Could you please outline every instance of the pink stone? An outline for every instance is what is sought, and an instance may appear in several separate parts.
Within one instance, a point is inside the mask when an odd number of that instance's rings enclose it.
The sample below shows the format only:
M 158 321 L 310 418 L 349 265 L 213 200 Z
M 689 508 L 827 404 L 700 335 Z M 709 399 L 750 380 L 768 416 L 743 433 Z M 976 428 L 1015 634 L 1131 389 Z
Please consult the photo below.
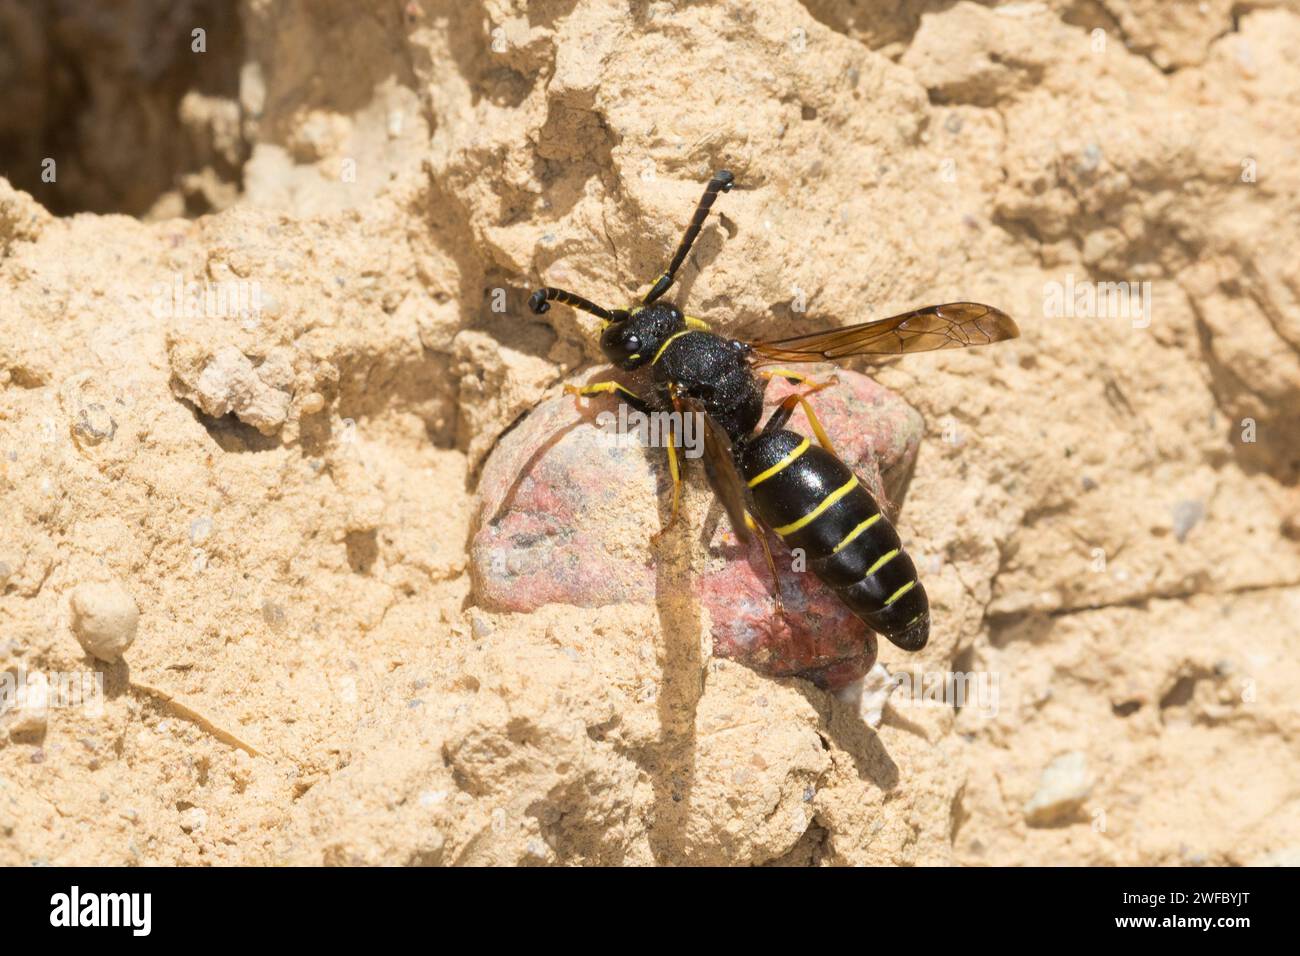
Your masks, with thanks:
M 542 403 L 500 441 L 485 464 L 479 484 L 480 507 L 471 546 L 475 601 L 488 609 L 529 612 L 551 602 L 586 607 L 628 602 L 655 604 L 656 570 L 649 538 L 666 514 L 671 489 L 662 448 L 612 447 L 595 416 L 618 408 L 615 398 L 603 396 L 583 400 L 560 395 Z M 867 672 L 876 659 L 876 636 L 812 574 L 792 571 L 793 557 L 777 537 L 768 535 L 780 575 L 785 617 L 774 615 L 772 580 L 757 540 L 742 548 L 716 501 L 704 526 L 713 528 L 706 548 L 684 524 L 668 533 L 690 535 L 695 544 L 696 596 L 710 617 L 715 655 L 733 659 L 773 677 L 800 676 L 834 690 Z M 799 369 L 818 381 L 835 374 L 839 382 L 809 398 L 837 450 L 887 511 L 906 486 L 924 427 L 920 415 L 895 394 L 862 375 L 823 365 Z M 767 389 L 768 412 L 796 387 L 777 379 Z M 642 516 L 635 513 L 638 494 L 651 502 L 658 493 L 661 505 Z M 795 412 L 790 428 L 812 435 L 802 412 Z M 688 462 L 687 473 L 703 473 L 699 460 Z M 608 379 L 610 370 L 597 370 L 588 379 Z M 644 383 L 628 378 L 629 387 L 645 389 Z

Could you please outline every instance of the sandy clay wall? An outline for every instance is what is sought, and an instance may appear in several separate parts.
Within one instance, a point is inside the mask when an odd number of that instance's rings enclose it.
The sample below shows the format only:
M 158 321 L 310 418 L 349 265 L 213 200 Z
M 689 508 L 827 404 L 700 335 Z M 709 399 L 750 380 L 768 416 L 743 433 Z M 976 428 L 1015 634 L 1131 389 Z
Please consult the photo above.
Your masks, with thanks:
M 1058 0 L 1037 3 L 621 0 L 192 3 L 0 3 L 0 512 L 0 671 L 29 689 L 0 716 L 0 863 L 863 864 L 1249 864 L 1299 861 L 1300 445 L 1300 8 L 1289 2 Z M 997 695 L 976 705 L 836 695 L 797 679 L 775 680 L 712 653 L 713 614 L 692 597 L 693 534 L 649 546 L 664 499 L 623 493 L 585 517 L 660 570 L 652 600 L 507 612 L 482 605 L 469 556 L 481 469 L 504 432 L 600 359 L 592 321 L 561 307 L 533 317 L 525 298 L 543 280 L 615 305 L 628 301 L 660 271 L 711 169 L 735 171 L 674 293 L 724 334 L 760 339 L 961 298 L 994 303 L 1017 318 L 1022 337 L 994 348 L 908 357 L 870 370 L 927 424 L 899 522 L 934 604 L 934 637 L 919 656 L 882 644 L 879 662 L 894 675 L 984 674 Z M 62 675 L 88 675 L 103 696 L 69 706 Z M 710 508 L 697 474 L 684 507 L 697 524 Z M 1110 295 L 1124 282 L 1135 310 Z

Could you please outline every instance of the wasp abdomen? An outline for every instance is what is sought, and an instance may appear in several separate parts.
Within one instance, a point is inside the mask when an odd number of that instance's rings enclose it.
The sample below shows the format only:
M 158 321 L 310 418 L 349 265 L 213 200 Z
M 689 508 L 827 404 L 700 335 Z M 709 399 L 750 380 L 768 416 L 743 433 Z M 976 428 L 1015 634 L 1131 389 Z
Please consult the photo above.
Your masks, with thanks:
M 852 471 L 834 455 L 795 432 L 782 429 L 758 434 L 744 446 L 739 463 L 759 517 L 793 549 L 802 549 L 807 556 L 809 569 L 835 590 L 848 607 L 872 628 L 905 650 L 918 650 L 927 642 L 929 622 L 928 601 L 912 562 L 893 527 Z

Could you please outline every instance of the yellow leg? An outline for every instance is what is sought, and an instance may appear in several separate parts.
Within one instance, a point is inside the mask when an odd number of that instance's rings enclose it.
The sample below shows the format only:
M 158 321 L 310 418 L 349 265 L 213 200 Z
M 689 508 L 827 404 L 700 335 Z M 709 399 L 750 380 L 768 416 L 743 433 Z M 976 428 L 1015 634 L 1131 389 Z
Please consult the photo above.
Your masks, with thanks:
M 791 384 L 809 384 L 810 388 L 805 395 L 814 393 L 839 382 L 837 376 L 833 375 L 823 381 L 814 381 L 807 375 L 784 368 L 775 368 L 773 369 L 762 369 L 757 372 L 758 376 L 769 381 L 778 378 L 784 379 Z
M 563 393 L 580 397 L 597 394 L 616 393 L 624 396 L 633 402 L 641 402 L 640 398 L 624 386 L 612 380 L 588 384 L 580 387 L 570 384 L 563 385 Z
M 759 541 L 762 547 L 766 562 L 773 579 L 773 594 L 777 616 L 784 616 L 784 609 L 781 595 L 780 582 L 776 566 L 766 536 L 766 529 L 760 526 L 749 512 L 746 512 L 745 519 L 747 526 Z
M 792 394 L 781 401 L 781 408 L 792 409 L 796 403 L 802 408 L 816 437 L 823 448 L 832 454 L 838 456 L 826 432 L 807 399 L 811 395 L 836 383 L 836 379 L 831 379 L 813 384 L 801 394 Z M 782 370 L 774 370 L 770 373 L 762 372 L 758 373 L 769 378 L 778 376 L 783 377 Z M 804 376 L 803 381 L 809 381 Z
M 685 325 L 690 329 L 706 331 L 710 331 L 710 327 L 708 323 L 696 317 L 690 316 L 684 316 Z
M 839 458 L 827 434 L 811 406 L 802 395 L 797 397 L 797 401 L 803 410 L 819 442 L 825 450 Z M 811 391 L 804 394 L 811 394 Z
M 672 500 L 669 520 L 659 531 L 652 535 L 651 539 L 652 545 L 675 524 L 679 515 L 682 483 L 679 463 L 676 451 L 676 437 L 670 428 L 670 432 L 666 446 L 670 474 L 672 481 Z
M 808 376 L 797 372 L 783 368 L 776 368 L 774 369 L 765 369 L 758 372 L 760 377 L 770 380 L 774 378 L 782 378 L 794 385 L 809 381 Z

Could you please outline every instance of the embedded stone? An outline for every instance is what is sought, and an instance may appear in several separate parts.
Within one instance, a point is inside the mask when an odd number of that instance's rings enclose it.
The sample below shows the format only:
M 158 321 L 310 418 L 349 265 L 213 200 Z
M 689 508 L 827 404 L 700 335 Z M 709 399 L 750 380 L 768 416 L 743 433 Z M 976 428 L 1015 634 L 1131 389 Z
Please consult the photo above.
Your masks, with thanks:
M 470 547 L 476 603 L 490 610 L 528 612 L 550 603 L 590 607 L 622 603 L 662 604 L 681 600 L 672 578 L 663 570 L 662 540 L 653 547 L 648 539 L 667 519 L 672 488 L 663 447 L 653 428 L 634 429 L 636 414 L 620 413 L 618 400 L 604 395 L 581 399 L 562 394 L 544 401 L 500 440 L 484 465 L 479 486 L 480 507 Z M 719 502 L 691 494 L 684 499 L 682 525 L 668 531 L 690 542 L 691 598 L 708 617 L 714 653 L 775 677 L 799 676 L 836 690 L 862 677 L 876 660 L 876 636 L 772 534 L 768 538 L 778 570 L 785 614 L 775 615 L 772 578 L 758 540 L 740 544 Z M 895 394 L 861 374 L 825 366 L 805 366 L 799 371 L 818 381 L 834 375 L 838 381 L 809 399 L 839 454 L 891 516 L 910 475 L 924 426 L 919 414 Z M 683 448 L 683 466 L 692 489 L 707 489 L 700 460 Z M 767 387 L 766 414 L 787 395 L 803 388 L 778 379 Z M 797 411 L 788 427 L 813 435 L 802 411 Z M 645 391 L 646 382 L 628 378 L 628 387 Z M 609 378 L 607 370 L 587 376 L 593 380 Z

